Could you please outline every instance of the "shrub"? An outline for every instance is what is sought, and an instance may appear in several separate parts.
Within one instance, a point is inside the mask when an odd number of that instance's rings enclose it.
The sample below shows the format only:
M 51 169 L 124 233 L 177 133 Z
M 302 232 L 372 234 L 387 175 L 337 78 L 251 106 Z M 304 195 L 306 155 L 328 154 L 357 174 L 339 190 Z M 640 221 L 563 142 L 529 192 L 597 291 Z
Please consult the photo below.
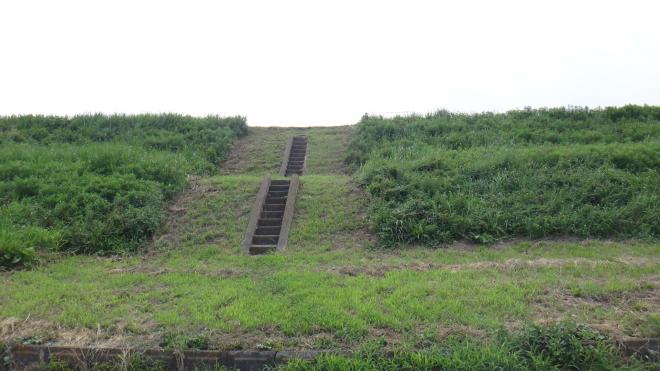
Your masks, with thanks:
M 655 216 L 660 212 L 660 195 L 655 191 L 660 185 L 660 125 L 655 119 L 657 110 L 652 107 L 640 107 L 642 114 L 622 114 L 612 121 L 604 110 L 541 110 L 516 111 L 505 114 L 454 115 L 443 111 L 423 118 L 418 116 L 390 119 L 365 117 L 359 125 L 347 160 L 361 167 L 358 175 L 361 182 L 374 197 L 370 212 L 371 221 L 383 244 L 418 243 L 434 246 L 460 239 L 467 239 L 483 243 L 519 236 L 532 238 L 568 235 L 585 237 L 656 238 L 660 232 L 660 223 Z
M 26 227 L 9 230 L 0 225 L 0 267 L 23 266 L 31 265 L 36 259 L 35 250 L 43 248 L 47 249 L 51 249 L 55 248 L 59 245 L 61 237 L 60 232 L 37 227 Z
M 25 252 L 37 249 L 63 249 L 84 253 L 132 251 L 153 234 L 160 224 L 162 203 L 184 187 L 186 183 L 186 174 L 195 170 L 196 165 L 187 161 L 181 156 L 171 153 L 148 151 L 130 146 L 117 144 L 63 145 L 45 146 L 22 144 L 3 147 L 0 151 L 0 188 L 2 192 L 0 219 L 4 230 L 13 229 L 31 231 L 40 230 L 52 237 L 52 242 L 47 243 L 33 238 L 34 232 L 26 233 L 0 234 L 2 244 Z
M 512 351 L 520 354 L 530 363 L 542 364 L 546 368 L 552 368 L 565 370 L 596 369 L 606 370 L 616 363 L 620 356 L 617 349 L 606 336 L 585 326 L 567 322 L 563 322 L 548 326 L 532 325 L 524 329 L 517 334 L 508 338 Z
M 0 143 L 36 143 L 40 144 L 69 143 L 80 144 L 104 142 L 120 142 L 142 147 L 182 153 L 203 158 L 211 163 L 215 163 L 224 158 L 234 137 L 246 135 L 247 129 L 244 117 L 226 117 L 210 116 L 199 118 L 174 114 L 110 115 L 95 114 L 70 117 L 44 116 L 35 115 L 0 117 Z
M 161 223 L 163 204 L 186 186 L 188 174 L 201 174 L 211 172 L 225 155 L 234 137 L 246 133 L 245 119 L 239 117 L 233 118 L 206 117 L 202 118 L 174 115 L 159 115 L 115 116 L 94 115 L 74 117 L 18 116 L 0 118 L 0 264 L 0 268 L 30 264 L 40 250 L 64 250 L 82 253 L 120 253 L 134 251 L 155 233 Z

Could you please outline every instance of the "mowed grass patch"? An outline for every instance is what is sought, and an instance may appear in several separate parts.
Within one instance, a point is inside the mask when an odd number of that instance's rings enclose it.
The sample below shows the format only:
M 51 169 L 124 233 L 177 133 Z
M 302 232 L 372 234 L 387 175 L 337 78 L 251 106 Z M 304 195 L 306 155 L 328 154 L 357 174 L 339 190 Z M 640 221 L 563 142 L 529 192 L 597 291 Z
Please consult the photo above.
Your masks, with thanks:
M 223 254 L 238 255 L 249 217 L 256 195 L 262 180 L 260 176 L 246 175 L 237 175 L 233 176 L 218 176 L 200 179 L 195 181 L 190 189 L 185 191 L 177 198 L 169 209 L 169 214 L 162 234 L 157 236 L 152 246 L 157 251 L 161 250 L 170 253 L 193 249 L 198 251 L 204 246 L 217 249 Z
M 284 261 L 279 255 L 256 257 L 229 255 L 219 267 L 216 259 L 205 259 L 211 247 L 201 248 L 197 254 L 190 248 L 155 259 L 113 259 L 74 257 L 33 270 L 4 274 L 0 288 L 0 316 L 50 321 L 71 327 L 100 328 L 115 336 L 136 336 L 146 331 L 188 333 L 204 332 L 217 341 L 216 347 L 227 346 L 225 333 L 246 347 L 253 347 L 273 337 L 287 347 L 344 346 L 387 334 L 393 343 L 411 344 L 421 340 L 412 334 L 442 333 L 448 329 L 468 329 L 487 332 L 505 326 L 533 321 L 572 319 L 606 328 L 618 336 L 657 336 L 657 302 L 660 247 L 651 245 L 612 246 L 596 242 L 589 245 L 548 244 L 541 246 L 514 246 L 497 251 L 457 251 L 453 253 L 428 255 L 423 266 L 416 256 L 367 254 L 350 260 L 343 254 L 303 259 L 295 252 Z M 218 256 L 232 254 L 216 246 Z M 259 339 L 251 338 L 250 333 L 260 334 Z M 326 343 L 315 343 L 321 335 Z
M 287 141 L 290 136 L 308 136 L 310 150 L 306 169 L 308 174 L 337 174 L 342 173 L 344 168 L 343 157 L 350 140 L 351 127 L 345 126 L 341 127 L 313 128 L 269 128 L 249 127 L 249 135 L 237 141 L 233 147 L 226 161 L 222 163 L 222 174 L 247 174 L 251 175 L 278 174 L 282 163 Z
M 307 175 L 323 175 L 340 174 L 344 173 L 345 167 L 343 162 L 346 150 L 350 142 L 350 136 L 352 132 L 352 127 L 348 126 L 340 126 L 342 127 L 314 128 L 309 130 L 308 135 L 309 156 L 307 166 Z
M 364 193 L 359 189 L 351 177 L 339 175 L 311 175 L 301 178 L 301 184 L 296 203 L 296 208 L 289 238 L 289 249 L 303 252 L 307 254 L 316 254 L 335 249 L 361 247 L 370 241 L 365 241 L 366 220 L 363 212 L 365 197 Z

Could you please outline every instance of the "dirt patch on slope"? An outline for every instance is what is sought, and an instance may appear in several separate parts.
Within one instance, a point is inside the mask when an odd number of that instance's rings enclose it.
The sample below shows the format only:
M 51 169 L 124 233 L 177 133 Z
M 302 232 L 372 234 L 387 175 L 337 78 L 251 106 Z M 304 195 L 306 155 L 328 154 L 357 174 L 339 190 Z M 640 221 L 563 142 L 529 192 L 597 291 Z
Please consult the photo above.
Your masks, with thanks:
M 570 313 L 576 313 L 585 310 L 589 313 L 608 312 L 614 312 L 616 320 L 600 318 L 592 316 L 588 319 L 589 325 L 595 329 L 609 334 L 617 339 L 623 339 L 631 337 L 658 337 L 657 329 L 647 328 L 645 324 L 648 320 L 648 314 L 660 313 L 660 274 L 640 281 L 635 289 L 622 292 L 615 292 L 595 295 L 581 294 L 577 295 L 569 289 L 560 287 L 548 288 L 539 296 L 540 300 L 533 304 L 533 321 L 541 324 L 552 323 L 567 319 L 576 320 Z
M 128 329 L 128 325 L 124 323 L 119 323 L 111 328 L 103 328 L 99 325 L 96 330 L 80 327 L 70 328 L 45 321 L 28 317 L 24 319 L 10 317 L 0 321 L 0 341 L 9 344 L 18 343 L 40 345 L 44 344 L 51 345 L 56 345 L 104 347 L 117 347 L 121 348 L 142 346 L 153 343 L 158 335 L 151 331 L 156 327 L 155 324 L 147 324 L 139 336 Z

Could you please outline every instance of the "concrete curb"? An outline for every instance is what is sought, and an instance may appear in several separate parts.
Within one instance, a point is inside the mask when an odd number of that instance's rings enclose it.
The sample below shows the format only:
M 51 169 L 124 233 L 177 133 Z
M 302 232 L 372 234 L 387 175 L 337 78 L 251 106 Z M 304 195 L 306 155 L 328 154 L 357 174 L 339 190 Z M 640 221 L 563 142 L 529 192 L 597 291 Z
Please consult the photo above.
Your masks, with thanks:
M 279 174 L 284 177 L 286 174 L 287 165 L 289 160 L 290 152 L 293 145 L 293 136 L 290 136 L 287 141 L 284 154 L 282 163 Z
M 161 361 L 168 370 L 212 370 L 222 366 L 230 369 L 253 370 L 261 370 L 266 368 L 284 364 L 296 359 L 310 361 L 323 354 L 342 354 L 350 357 L 350 353 L 325 350 L 295 351 L 229 351 L 197 350 L 164 350 L 152 349 L 146 350 L 111 348 L 89 348 L 58 346 L 32 345 L 15 345 L 6 352 L 8 364 L 3 364 L 0 359 L 0 370 L 17 370 L 30 369 L 54 359 L 65 362 L 74 369 L 89 369 L 91 365 L 101 363 L 126 364 L 131 356 L 140 355 L 156 361 Z M 660 355 L 660 338 L 630 338 L 617 341 L 622 353 L 628 356 L 639 355 L 657 360 Z
M 8 351 L 9 359 L 9 369 L 14 370 L 28 369 L 55 359 L 62 361 L 75 369 L 88 369 L 91 365 L 100 363 L 125 364 L 132 356 L 141 355 L 155 361 L 161 361 L 168 370 L 212 370 L 222 366 L 230 369 L 251 370 L 259 370 L 288 362 L 294 359 L 312 360 L 322 353 L 328 353 L 323 351 L 209 351 L 195 350 L 188 351 L 166 350 L 143 350 L 112 348 L 86 348 L 58 346 L 16 345 Z
M 307 138 L 306 148 L 305 151 L 305 155 L 301 175 L 305 175 L 306 173 L 309 156 L 310 146 L 311 148 L 309 141 L 309 137 L 305 137 Z
M 262 181 L 253 206 L 248 223 L 245 237 L 243 243 L 241 247 L 242 251 L 246 254 L 250 254 L 250 249 L 252 242 L 253 237 L 256 230 L 258 221 L 270 186 L 271 180 L 271 176 L 267 174 Z
M 288 240 L 288 236 L 290 229 L 294 212 L 297 194 L 299 187 L 300 182 L 298 174 L 294 174 L 291 179 L 285 208 L 282 221 L 277 248 L 278 251 L 283 251 L 286 247 Z

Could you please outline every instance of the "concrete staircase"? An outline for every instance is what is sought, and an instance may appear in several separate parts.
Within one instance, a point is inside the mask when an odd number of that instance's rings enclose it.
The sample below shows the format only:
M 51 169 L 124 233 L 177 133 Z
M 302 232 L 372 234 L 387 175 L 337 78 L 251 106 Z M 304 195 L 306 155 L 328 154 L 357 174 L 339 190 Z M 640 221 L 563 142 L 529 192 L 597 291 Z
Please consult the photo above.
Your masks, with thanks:
M 292 137 L 292 142 L 290 148 L 289 155 L 287 161 L 286 169 L 283 175 L 286 176 L 291 176 L 295 174 L 299 175 L 303 175 L 305 169 L 307 153 L 307 137 L 300 136 Z
M 299 176 L 305 172 L 308 149 L 307 137 L 301 136 L 289 137 L 280 170 L 280 176 L 290 177 L 289 179 L 277 180 L 272 180 L 269 174 L 263 179 L 251 213 L 246 234 L 242 246 L 243 251 L 251 255 L 263 254 L 277 250 L 284 250 L 288 240 L 288 235 L 292 220 L 299 183 Z
M 290 186 L 290 180 L 272 180 L 268 189 L 252 240 L 249 252 L 251 254 L 263 254 L 275 250 L 279 241 L 287 198 Z

